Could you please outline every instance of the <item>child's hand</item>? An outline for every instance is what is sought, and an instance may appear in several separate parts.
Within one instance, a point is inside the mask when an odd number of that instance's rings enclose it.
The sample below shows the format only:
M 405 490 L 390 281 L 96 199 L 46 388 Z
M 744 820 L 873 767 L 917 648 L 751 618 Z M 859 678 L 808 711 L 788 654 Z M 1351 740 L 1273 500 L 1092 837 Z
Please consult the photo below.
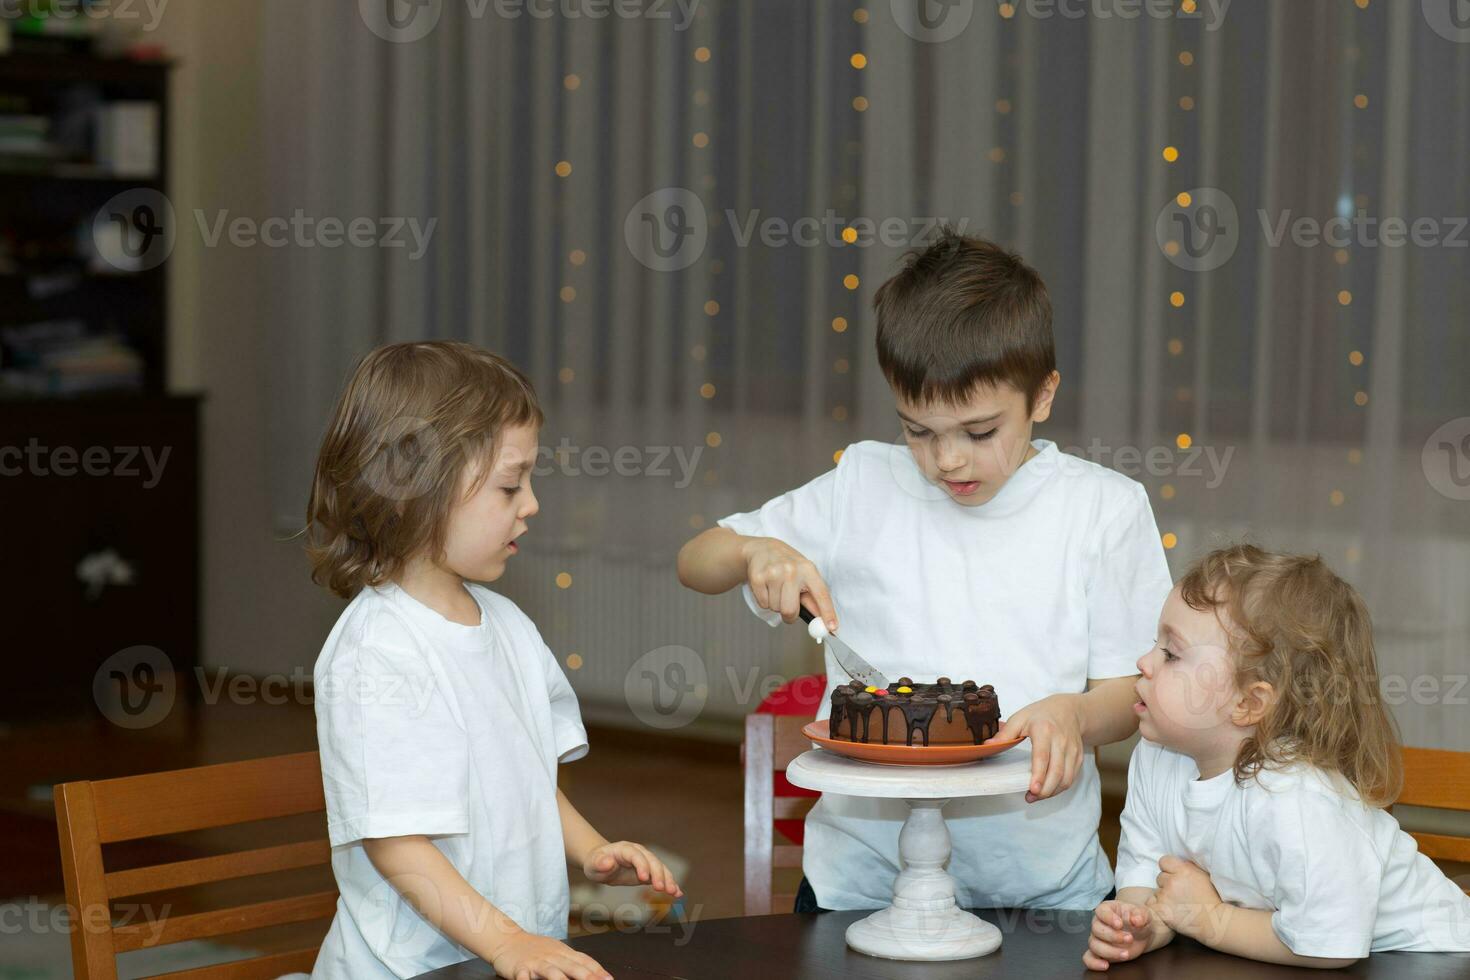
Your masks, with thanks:
M 589 853 L 584 863 L 584 872 L 588 880 L 615 885 L 627 885 L 648 884 L 656 891 L 665 893 L 675 898 L 682 897 L 684 893 L 666 867 L 651 851 L 638 843 L 619 841 L 600 846 Z
M 1205 932 L 1215 911 L 1221 904 L 1220 896 L 1210 880 L 1209 874 L 1194 863 L 1174 855 L 1164 855 L 1159 862 L 1158 888 L 1145 904 L 1156 917 L 1177 933 L 1197 939 Z
M 1025 798 L 1028 804 L 1048 798 L 1069 788 L 1079 773 L 1085 753 L 1082 736 L 1082 719 L 1076 695 L 1052 695 L 1021 709 L 1008 717 L 998 733 L 986 743 L 1029 737 L 1032 744 L 1032 780 Z
M 1106 971 L 1112 962 L 1135 959 L 1149 949 L 1153 932 L 1159 925 L 1147 908 L 1123 901 L 1109 900 L 1100 904 L 1095 912 L 1088 949 L 1083 953 L 1083 964 L 1090 970 Z
M 526 932 L 522 932 L 499 947 L 494 954 L 491 963 L 498 976 L 512 980 L 613 980 L 612 975 L 591 958 L 554 939 Z
M 793 623 L 799 615 L 803 594 L 808 594 L 807 608 L 826 623 L 829 632 L 836 632 L 838 623 L 828 588 L 814 564 L 794 548 L 775 538 L 751 538 L 745 548 L 748 583 L 758 605 L 762 608 L 780 613 L 786 623 Z

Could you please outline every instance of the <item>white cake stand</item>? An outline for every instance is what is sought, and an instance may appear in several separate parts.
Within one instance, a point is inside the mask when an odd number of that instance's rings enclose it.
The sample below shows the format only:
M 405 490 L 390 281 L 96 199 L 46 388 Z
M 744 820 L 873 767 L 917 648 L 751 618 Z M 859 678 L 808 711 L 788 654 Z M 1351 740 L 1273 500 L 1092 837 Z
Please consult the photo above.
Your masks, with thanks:
M 941 809 L 950 799 L 1026 792 L 1031 778 L 1030 752 L 1010 752 L 972 763 L 950 766 L 890 766 L 859 761 L 818 748 L 796 757 L 785 772 L 788 780 L 797 786 L 826 793 L 905 800 L 910 808 L 898 838 L 901 869 L 895 881 L 892 905 L 852 924 L 846 931 L 846 944 L 863 954 L 890 959 L 934 961 L 966 959 L 990 953 L 1001 945 L 1001 930 L 957 905 L 955 882 L 945 868 L 951 855 L 951 839 Z

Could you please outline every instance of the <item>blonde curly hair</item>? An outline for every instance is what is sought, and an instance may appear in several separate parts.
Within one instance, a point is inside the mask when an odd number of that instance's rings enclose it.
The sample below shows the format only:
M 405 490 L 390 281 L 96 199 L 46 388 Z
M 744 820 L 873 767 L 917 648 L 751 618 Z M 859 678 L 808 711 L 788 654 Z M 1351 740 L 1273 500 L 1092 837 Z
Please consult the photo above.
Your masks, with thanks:
M 1401 792 L 1403 777 L 1397 729 L 1382 702 L 1369 613 L 1359 593 L 1316 557 L 1271 553 L 1247 543 L 1213 551 L 1196 562 L 1179 583 L 1182 597 L 1194 610 L 1214 610 L 1230 638 L 1237 691 L 1263 680 L 1271 685 L 1276 699 L 1240 752 L 1233 769 L 1238 783 L 1265 769 L 1277 769 L 1298 761 L 1341 773 L 1368 806 L 1383 807 L 1393 802 Z
M 407 560 L 421 553 L 442 557 L 448 516 L 464 491 L 461 485 L 467 465 L 479 470 L 469 493 L 486 477 L 489 467 L 477 465 L 492 458 L 497 436 L 505 427 L 542 425 L 544 417 L 530 381 L 505 358 L 464 342 L 434 341 L 393 344 L 372 350 L 358 362 L 340 397 L 319 451 L 308 507 L 306 532 L 313 581 L 348 599 L 364 586 L 379 586 L 395 577 Z

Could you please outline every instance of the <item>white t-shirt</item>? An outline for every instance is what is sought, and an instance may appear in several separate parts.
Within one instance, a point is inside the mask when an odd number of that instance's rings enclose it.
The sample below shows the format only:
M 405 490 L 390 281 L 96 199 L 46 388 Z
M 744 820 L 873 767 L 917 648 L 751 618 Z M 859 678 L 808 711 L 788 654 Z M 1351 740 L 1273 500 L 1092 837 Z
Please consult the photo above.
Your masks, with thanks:
M 1207 871 L 1222 900 L 1246 908 L 1274 910 L 1270 921 L 1277 937 L 1297 955 L 1331 958 L 1360 958 L 1378 950 L 1470 951 L 1470 898 L 1438 869 L 1387 811 L 1363 804 L 1342 776 L 1300 763 L 1278 771 L 1265 770 L 1238 786 L 1232 769 L 1203 781 L 1192 757 L 1141 739 L 1131 757 L 1116 876 L 1117 887 L 1157 887 L 1159 857 L 1167 853 L 1187 859 Z
M 341 893 L 336 914 L 311 975 L 319 980 L 366 980 L 417 975 L 473 956 L 425 920 L 374 867 L 361 844 L 364 838 L 426 834 L 473 888 L 528 932 L 565 938 L 570 895 L 556 793 L 557 765 L 586 755 L 587 743 L 574 691 L 532 622 L 509 600 L 481 586 L 468 586 L 482 613 L 478 627 L 453 623 L 395 586 L 365 589 L 350 602 L 326 641 L 314 669 L 317 722 L 334 873 Z
M 1088 679 L 1137 674 L 1135 662 L 1152 645 L 1158 616 L 1172 583 L 1144 488 L 1120 474 L 1061 452 L 1052 442 L 1036 440 L 1037 455 L 1021 465 L 993 499 L 978 507 L 961 506 L 924 478 L 906 446 L 863 441 L 847 448 L 835 469 L 753 511 L 718 522 L 740 534 L 780 538 L 813 561 L 832 591 L 842 639 L 891 679 L 906 675 L 925 683 L 942 676 L 994 685 L 1004 717 L 1055 692 L 1082 693 Z M 1022 794 L 951 800 L 944 810 L 954 847 L 950 865 L 962 905 L 976 907 L 1094 908 L 1112 886 L 1112 872 L 1097 836 L 1101 807 L 1099 778 L 1090 751 L 1069 790 L 1028 806 Z M 833 909 L 877 908 L 891 904 L 904 802 L 825 794 L 807 818 L 803 868 L 821 906 Z M 817 717 L 829 717 L 831 691 L 848 678 L 827 653 L 828 688 Z M 744 592 L 751 609 L 775 626 L 780 616 L 759 609 L 747 585 Z M 1030 754 L 1025 741 L 1008 754 Z

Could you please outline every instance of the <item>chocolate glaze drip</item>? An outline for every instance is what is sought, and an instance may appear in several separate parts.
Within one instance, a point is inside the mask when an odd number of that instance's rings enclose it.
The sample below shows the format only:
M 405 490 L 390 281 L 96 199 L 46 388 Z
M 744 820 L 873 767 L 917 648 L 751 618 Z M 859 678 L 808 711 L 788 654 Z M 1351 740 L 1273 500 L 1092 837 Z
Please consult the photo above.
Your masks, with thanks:
M 1000 714 L 997 697 L 991 685 L 978 686 L 973 680 L 963 681 L 957 688 L 948 677 L 940 677 L 935 684 L 917 684 L 907 677 L 901 677 L 893 688 L 909 686 L 911 693 L 904 694 L 888 688 L 881 694 L 868 692 L 860 682 L 855 681 L 837 688 L 831 697 L 830 737 L 867 743 L 873 741 L 873 714 L 878 714 L 881 726 L 881 743 L 890 744 L 890 717 L 903 724 L 906 745 L 913 746 L 916 733 L 926 747 L 930 744 L 930 726 L 942 708 L 946 723 L 953 723 L 956 710 L 961 712 L 974 744 L 979 744 L 994 736 L 999 729 Z

